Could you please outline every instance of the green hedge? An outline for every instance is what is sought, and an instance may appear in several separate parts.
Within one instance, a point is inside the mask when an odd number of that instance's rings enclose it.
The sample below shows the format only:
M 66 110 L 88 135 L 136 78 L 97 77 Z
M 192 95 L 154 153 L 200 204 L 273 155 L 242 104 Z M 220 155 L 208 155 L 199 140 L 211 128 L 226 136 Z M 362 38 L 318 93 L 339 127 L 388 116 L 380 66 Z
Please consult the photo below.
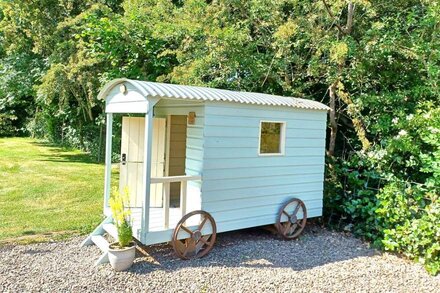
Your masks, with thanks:
M 350 157 L 328 162 L 325 203 L 326 215 L 331 224 L 342 227 L 370 240 L 377 246 L 389 251 L 400 253 L 423 264 L 430 273 L 435 274 L 440 273 L 440 109 L 429 102 L 419 106 L 413 114 L 404 114 L 393 118 L 385 129 L 390 132 L 380 145 L 365 153 L 360 152 Z

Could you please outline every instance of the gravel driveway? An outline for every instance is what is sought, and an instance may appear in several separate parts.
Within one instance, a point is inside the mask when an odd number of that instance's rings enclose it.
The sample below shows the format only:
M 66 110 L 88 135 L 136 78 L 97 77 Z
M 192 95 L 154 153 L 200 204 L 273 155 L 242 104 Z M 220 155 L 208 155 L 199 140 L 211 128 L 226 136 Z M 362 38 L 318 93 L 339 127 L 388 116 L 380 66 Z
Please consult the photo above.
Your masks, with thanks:
M 392 255 L 379 253 L 369 248 L 358 239 L 312 226 L 307 228 L 303 236 L 297 241 L 284 241 L 261 229 L 254 229 L 220 234 L 213 251 L 203 259 L 188 261 L 177 260 L 170 246 L 164 245 L 148 247 L 149 257 L 139 256 L 129 272 L 115 273 L 108 264 L 93 268 L 93 263 L 100 254 L 98 248 L 94 246 L 79 248 L 82 237 L 62 242 L 0 248 L 0 292 L 46 291 L 81 292 L 89 291 L 108 292 L 130 292 L 134 291 L 171 292 L 179 291 L 184 292 L 257 292 L 262 291 L 283 292 L 354 292 L 440 292 L 440 276 L 436 277 L 429 276 L 421 266 Z

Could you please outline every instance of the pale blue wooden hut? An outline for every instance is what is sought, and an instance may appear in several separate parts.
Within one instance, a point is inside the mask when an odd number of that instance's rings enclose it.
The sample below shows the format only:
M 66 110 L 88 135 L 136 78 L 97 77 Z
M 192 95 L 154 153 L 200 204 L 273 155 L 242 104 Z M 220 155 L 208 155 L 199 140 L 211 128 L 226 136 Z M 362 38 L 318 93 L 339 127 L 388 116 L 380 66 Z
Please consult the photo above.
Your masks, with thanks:
M 257 93 L 243 92 L 123 79 L 117 79 L 108 83 L 99 94 L 99 98 L 106 100 L 106 151 L 104 212 L 107 217 L 83 243 L 83 245 L 95 243 L 104 251 L 97 263 L 107 262 L 106 251 L 108 244 L 102 235 L 107 233 L 117 238 L 108 204 L 110 193 L 112 164 L 111 159 L 113 130 L 112 123 L 114 115 L 122 115 L 121 153 L 119 187 L 128 186 L 131 196 L 131 204 L 134 237 L 145 245 L 166 242 L 171 242 L 178 256 L 185 258 L 204 256 L 212 247 L 217 233 L 252 227 L 275 224 L 281 236 L 287 239 L 295 238 L 301 233 L 307 218 L 322 216 L 326 125 L 328 107 L 316 101 Z

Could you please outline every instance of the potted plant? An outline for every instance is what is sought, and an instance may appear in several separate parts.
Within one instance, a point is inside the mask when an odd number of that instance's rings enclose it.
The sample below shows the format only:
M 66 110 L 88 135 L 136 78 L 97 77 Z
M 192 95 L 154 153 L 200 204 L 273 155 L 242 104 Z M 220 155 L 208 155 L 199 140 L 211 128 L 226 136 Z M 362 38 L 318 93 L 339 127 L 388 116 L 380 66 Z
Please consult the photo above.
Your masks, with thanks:
M 110 201 L 109 201 L 114 223 L 117 229 L 118 241 L 110 244 L 108 252 L 109 261 L 114 270 L 118 271 L 122 271 L 130 268 L 133 263 L 135 256 L 135 246 L 132 234 L 131 215 L 131 211 L 129 207 L 129 192 L 127 187 L 122 194 L 118 189 L 114 188 L 111 195 Z

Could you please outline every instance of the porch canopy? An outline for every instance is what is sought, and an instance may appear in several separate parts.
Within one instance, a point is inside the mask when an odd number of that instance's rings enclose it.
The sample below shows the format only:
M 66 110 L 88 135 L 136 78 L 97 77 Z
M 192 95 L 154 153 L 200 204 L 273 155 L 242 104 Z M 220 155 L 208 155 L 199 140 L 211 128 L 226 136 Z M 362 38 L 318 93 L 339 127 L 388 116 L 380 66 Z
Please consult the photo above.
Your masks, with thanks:
M 294 108 L 323 111 L 328 111 L 330 107 L 318 102 L 304 99 L 249 92 L 241 92 L 203 87 L 178 85 L 126 79 L 122 78 L 110 81 L 104 86 L 98 95 L 98 99 L 105 100 L 106 102 L 105 112 L 107 113 L 106 122 L 106 157 L 104 199 L 104 214 L 110 215 L 109 204 L 111 180 L 112 128 L 113 114 L 132 113 L 145 114 L 145 123 L 143 175 L 143 194 L 144 204 L 142 214 L 142 228 L 141 241 L 145 241 L 149 225 L 149 208 L 145 206 L 150 200 L 151 168 L 152 125 L 153 123 L 153 106 L 161 99 L 182 99 L 195 101 L 218 102 L 226 102 L 267 106 L 293 107 Z

